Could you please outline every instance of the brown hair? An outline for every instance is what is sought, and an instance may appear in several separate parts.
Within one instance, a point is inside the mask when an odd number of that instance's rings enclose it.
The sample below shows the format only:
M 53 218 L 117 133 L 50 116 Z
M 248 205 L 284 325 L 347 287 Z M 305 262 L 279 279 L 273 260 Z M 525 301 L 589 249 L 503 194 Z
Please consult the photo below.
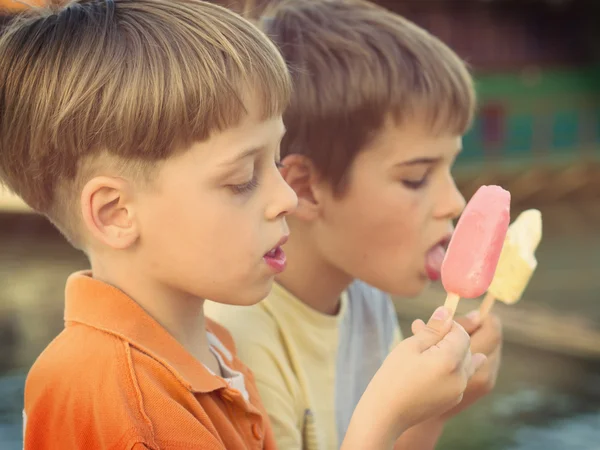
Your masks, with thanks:
M 78 207 L 81 188 L 94 173 L 112 171 L 146 175 L 158 162 L 186 149 L 193 143 L 204 140 L 213 132 L 236 126 L 246 112 L 244 101 L 250 96 L 257 96 L 265 118 L 282 113 L 289 101 L 291 85 L 286 66 L 274 45 L 250 23 L 222 7 L 195 0 L 84 0 L 64 6 L 33 10 L 9 24 L 0 39 L 0 180 L 33 208 L 47 215 L 76 246 L 82 238 L 78 234 L 80 216 Z M 102 155 L 110 156 L 104 163 Z
M 210 2 L 227 8 L 241 15 L 247 19 L 253 21 L 257 21 L 272 0 L 205 0 Z
M 282 156 L 293 153 L 307 155 L 322 175 L 329 180 L 337 193 L 341 193 L 349 170 L 356 156 L 370 141 L 389 117 L 399 124 L 411 118 L 423 119 L 434 133 L 464 134 L 470 125 L 475 107 L 475 97 L 472 79 L 464 64 L 455 53 L 439 40 L 421 28 L 398 15 L 365 1 L 283 0 L 274 4 L 261 20 L 261 27 L 279 47 L 292 73 L 294 88 L 291 104 L 284 114 L 287 132 L 282 143 Z

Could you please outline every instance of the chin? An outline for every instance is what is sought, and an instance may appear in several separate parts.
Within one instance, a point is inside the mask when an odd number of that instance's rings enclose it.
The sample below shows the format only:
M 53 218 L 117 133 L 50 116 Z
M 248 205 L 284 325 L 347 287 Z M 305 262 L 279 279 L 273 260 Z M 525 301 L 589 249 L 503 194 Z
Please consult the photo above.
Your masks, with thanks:
M 258 283 L 255 287 L 245 289 L 244 292 L 240 292 L 241 295 L 234 298 L 233 304 L 240 306 L 251 306 L 256 304 L 260 302 L 266 298 L 270 293 L 272 288 L 273 282 L 272 276 L 267 282 Z
M 419 295 L 431 284 L 430 280 L 425 276 L 420 276 L 410 280 L 404 280 L 400 285 L 396 280 L 393 285 L 390 285 L 390 289 L 381 289 L 392 295 L 400 297 L 409 298 L 417 297 Z

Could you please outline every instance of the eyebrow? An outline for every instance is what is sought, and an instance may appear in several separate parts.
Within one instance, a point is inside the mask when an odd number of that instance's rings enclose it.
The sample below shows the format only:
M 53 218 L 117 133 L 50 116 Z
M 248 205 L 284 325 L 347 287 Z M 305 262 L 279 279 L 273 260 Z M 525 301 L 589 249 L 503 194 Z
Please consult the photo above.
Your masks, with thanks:
M 248 149 L 247 149 L 242 152 L 234 157 L 220 164 L 222 166 L 231 166 L 247 158 L 255 156 L 262 151 L 265 147 L 253 147 Z M 284 127 L 281 133 L 280 141 L 288 130 Z
M 247 158 L 253 157 L 254 156 L 261 151 L 261 147 L 253 147 L 255 148 L 251 148 L 247 149 L 234 157 L 222 163 L 221 166 L 230 166 L 235 164 Z
M 425 165 L 429 165 L 434 164 L 441 160 L 441 158 L 418 158 L 414 159 L 397 163 L 396 166 L 406 166 Z
M 440 157 L 422 157 L 397 163 L 396 166 L 406 166 L 427 165 L 432 165 L 437 163 L 443 159 Z M 459 154 L 462 150 L 462 148 L 459 148 L 456 150 L 456 154 Z

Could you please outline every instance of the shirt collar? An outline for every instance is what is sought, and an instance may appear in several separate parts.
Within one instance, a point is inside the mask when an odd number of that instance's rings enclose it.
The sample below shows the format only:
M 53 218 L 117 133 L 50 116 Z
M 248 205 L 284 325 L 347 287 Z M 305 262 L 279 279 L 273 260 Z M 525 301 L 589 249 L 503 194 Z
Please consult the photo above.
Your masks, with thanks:
M 65 322 L 67 327 L 71 323 L 79 323 L 116 336 L 153 358 L 167 368 L 189 391 L 201 393 L 213 391 L 227 386 L 225 381 L 209 372 L 205 366 L 194 358 L 183 346 L 130 297 L 115 287 L 93 278 L 90 272 L 78 272 L 68 277 L 65 295 Z

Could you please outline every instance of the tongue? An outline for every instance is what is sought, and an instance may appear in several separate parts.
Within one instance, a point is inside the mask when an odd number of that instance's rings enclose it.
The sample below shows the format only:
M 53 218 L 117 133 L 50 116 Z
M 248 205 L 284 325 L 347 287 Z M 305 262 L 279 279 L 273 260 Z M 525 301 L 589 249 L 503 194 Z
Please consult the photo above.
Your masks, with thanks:
M 428 252 L 426 258 L 426 264 L 428 269 L 438 274 L 441 272 L 441 268 L 446 252 L 445 248 L 440 245 L 437 245 Z

